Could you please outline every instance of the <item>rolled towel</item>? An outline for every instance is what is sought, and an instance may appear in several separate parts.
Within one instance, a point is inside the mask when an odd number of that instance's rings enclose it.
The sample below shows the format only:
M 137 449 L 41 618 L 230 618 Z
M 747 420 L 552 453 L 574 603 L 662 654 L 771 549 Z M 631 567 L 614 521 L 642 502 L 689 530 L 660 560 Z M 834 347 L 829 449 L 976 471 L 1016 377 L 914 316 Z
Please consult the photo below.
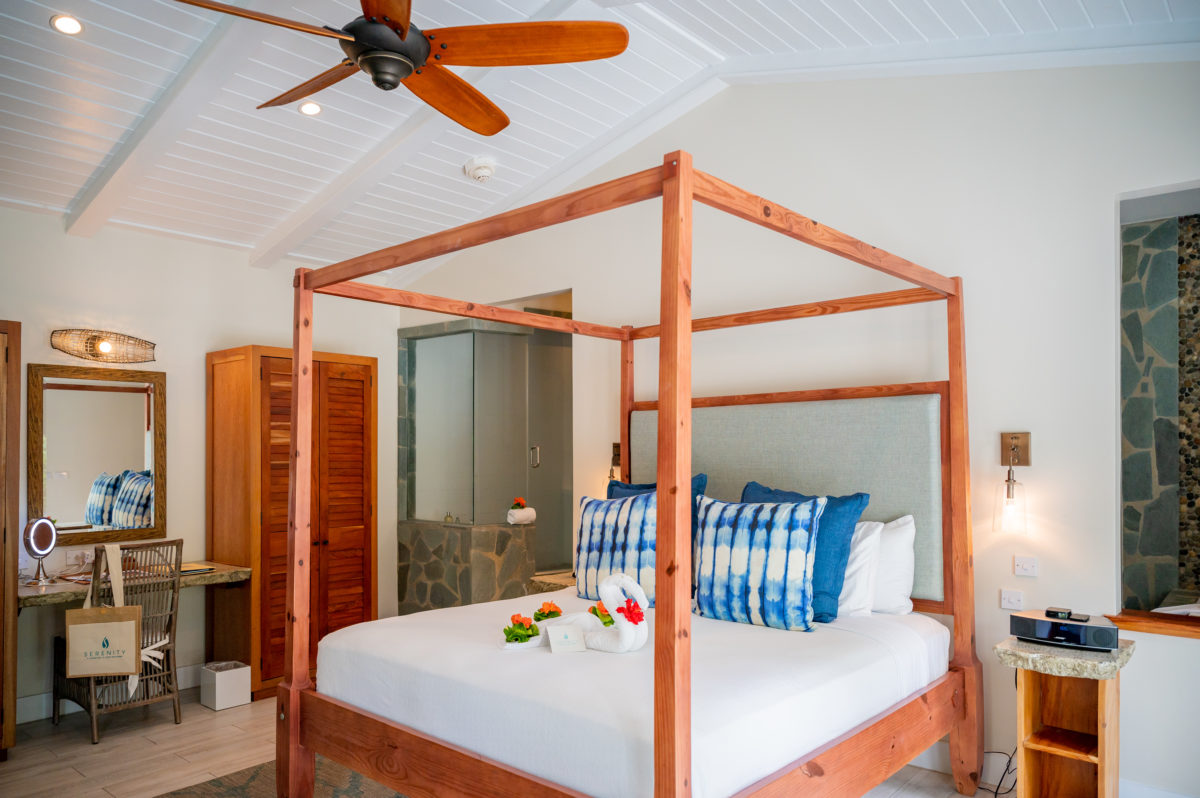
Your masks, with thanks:
M 507 513 L 507 523 L 511 525 L 522 524 L 530 524 L 535 522 L 536 518 L 536 512 L 534 508 L 529 507 L 519 508 L 509 509 Z

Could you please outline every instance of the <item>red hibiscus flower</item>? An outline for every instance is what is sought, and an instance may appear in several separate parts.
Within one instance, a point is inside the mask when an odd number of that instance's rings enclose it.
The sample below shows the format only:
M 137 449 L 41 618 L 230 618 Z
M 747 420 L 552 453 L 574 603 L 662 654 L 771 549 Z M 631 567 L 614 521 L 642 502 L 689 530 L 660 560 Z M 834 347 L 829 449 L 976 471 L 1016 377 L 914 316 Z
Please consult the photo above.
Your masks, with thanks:
M 640 624 L 644 619 L 644 614 L 641 608 L 635 600 L 631 598 L 627 598 L 625 605 L 616 609 L 617 612 L 622 615 L 631 623 L 635 625 Z

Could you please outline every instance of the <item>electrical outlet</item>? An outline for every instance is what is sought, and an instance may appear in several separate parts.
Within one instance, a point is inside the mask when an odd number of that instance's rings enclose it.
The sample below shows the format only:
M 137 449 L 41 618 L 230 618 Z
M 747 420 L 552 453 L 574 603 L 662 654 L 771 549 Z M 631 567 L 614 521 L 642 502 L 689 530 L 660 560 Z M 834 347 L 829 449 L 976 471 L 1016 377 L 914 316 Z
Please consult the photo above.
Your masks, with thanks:
M 1000 605 L 1002 609 L 1015 610 L 1023 610 L 1023 591 L 1003 589 L 1001 591 Z
M 1036 557 L 1022 556 L 1015 556 L 1013 572 L 1015 576 L 1036 577 L 1038 574 L 1038 561 Z

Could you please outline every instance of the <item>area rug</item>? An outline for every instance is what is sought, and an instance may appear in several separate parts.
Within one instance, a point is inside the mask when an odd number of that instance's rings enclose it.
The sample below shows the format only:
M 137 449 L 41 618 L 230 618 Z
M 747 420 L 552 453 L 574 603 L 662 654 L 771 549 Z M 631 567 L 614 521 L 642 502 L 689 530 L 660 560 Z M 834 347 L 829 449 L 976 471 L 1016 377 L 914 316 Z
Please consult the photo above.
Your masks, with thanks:
M 271 761 L 189 787 L 164 794 L 158 798 L 275 798 L 276 794 L 275 777 L 275 762 Z M 405 798 L 399 794 L 333 761 L 317 756 L 314 798 Z

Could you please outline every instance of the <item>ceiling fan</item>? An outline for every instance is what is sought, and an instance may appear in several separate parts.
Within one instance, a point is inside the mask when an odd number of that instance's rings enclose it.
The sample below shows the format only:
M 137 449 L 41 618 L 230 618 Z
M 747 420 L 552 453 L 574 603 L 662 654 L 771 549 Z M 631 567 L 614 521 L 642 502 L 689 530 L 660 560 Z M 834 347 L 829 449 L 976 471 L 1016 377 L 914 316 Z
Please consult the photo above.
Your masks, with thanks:
M 360 0 L 363 14 L 341 28 L 316 26 L 211 0 L 177 0 L 179 2 L 316 35 L 337 39 L 346 57 L 341 63 L 257 107 L 262 108 L 288 104 L 328 87 L 362 70 L 379 89 L 392 90 L 402 83 L 425 103 L 467 128 L 483 135 L 494 135 L 510 123 L 501 109 L 445 65 L 498 66 L 562 63 L 602 59 L 621 54 L 628 44 L 628 32 L 621 24 L 595 21 L 557 21 L 475 25 L 422 30 L 410 22 L 411 0 Z

